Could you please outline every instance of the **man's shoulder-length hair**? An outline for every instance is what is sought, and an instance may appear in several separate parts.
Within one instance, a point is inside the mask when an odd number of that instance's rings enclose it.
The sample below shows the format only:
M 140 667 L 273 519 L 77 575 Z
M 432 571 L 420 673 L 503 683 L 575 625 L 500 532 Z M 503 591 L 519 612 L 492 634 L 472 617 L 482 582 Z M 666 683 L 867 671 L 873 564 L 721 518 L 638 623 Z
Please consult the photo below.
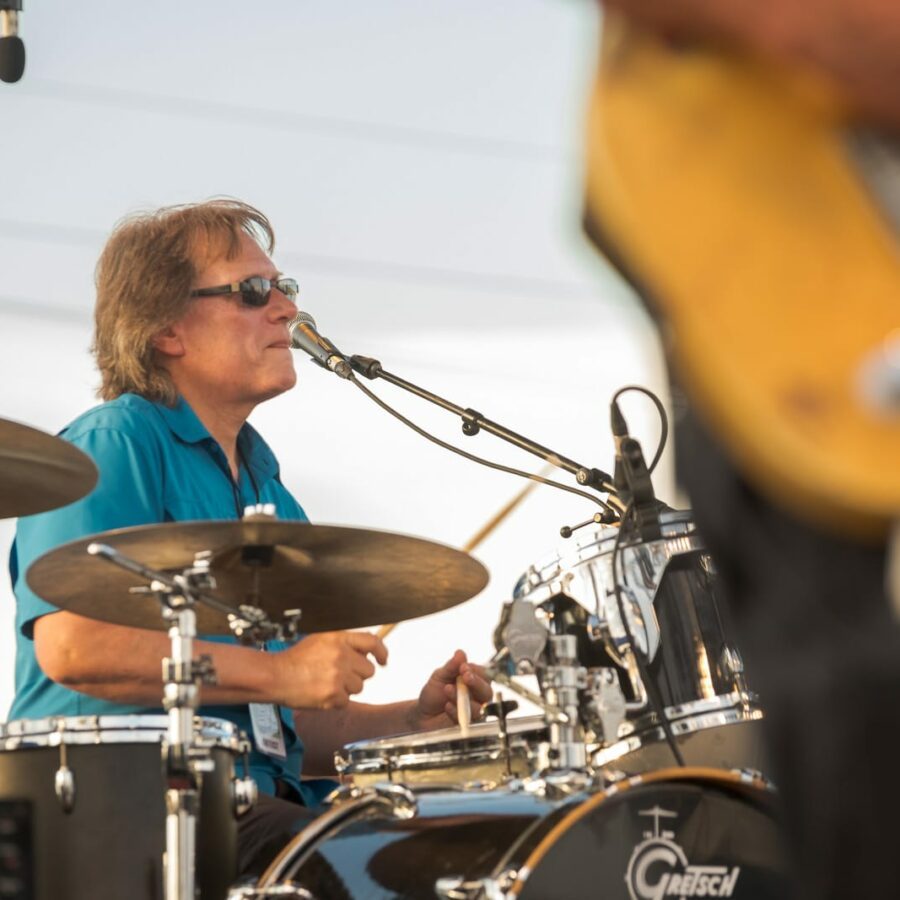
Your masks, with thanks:
M 172 406 L 177 400 L 176 388 L 153 346 L 152 339 L 186 312 L 200 260 L 215 257 L 233 258 L 239 253 L 242 234 L 248 235 L 270 254 L 274 248 L 274 233 L 267 216 L 252 206 L 232 198 L 217 198 L 199 203 L 165 207 L 157 210 L 132 214 L 117 223 L 100 256 L 95 272 L 96 297 L 93 351 L 102 380 L 97 395 L 107 401 L 129 392 Z

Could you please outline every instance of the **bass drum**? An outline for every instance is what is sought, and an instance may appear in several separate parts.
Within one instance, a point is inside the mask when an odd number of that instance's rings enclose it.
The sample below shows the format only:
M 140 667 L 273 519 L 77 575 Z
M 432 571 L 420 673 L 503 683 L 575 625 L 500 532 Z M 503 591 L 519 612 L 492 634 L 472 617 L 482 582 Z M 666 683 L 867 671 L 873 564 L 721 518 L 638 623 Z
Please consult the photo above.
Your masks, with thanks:
M 660 900 L 665 897 L 731 897 L 746 900 L 779 900 L 788 896 L 781 838 L 774 810 L 774 794 L 764 783 L 733 772 L 696 768 L 666 770 L 620 782 L 600 791 L 555 799 L 525 788 L 488 791 L 409 791 L 393 784 L 385 792 L 407 792 L 408 804 L 367 805 L 364 797 L 342 802 L 298 835 L 278 857 L 256 887 L 239 889 L 232 898 L 299 897 L 332 900 L 339 898 L 480 898 L 517 897 L 523 900 L 584 900 Z

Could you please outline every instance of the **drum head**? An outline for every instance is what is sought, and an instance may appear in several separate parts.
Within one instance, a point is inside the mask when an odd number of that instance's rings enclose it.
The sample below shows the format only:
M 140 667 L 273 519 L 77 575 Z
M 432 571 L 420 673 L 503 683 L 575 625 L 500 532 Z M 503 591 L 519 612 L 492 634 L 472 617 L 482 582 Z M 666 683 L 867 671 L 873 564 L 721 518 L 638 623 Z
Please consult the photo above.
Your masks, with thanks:
M 591 798 L 555 825 L 530 855 L 523 868 L 528 875 L 518 896 L 523 900 L 566 900 L 600 895 L 605 900 L 660 900 L 665 897 L 729 897 L 747 900 L 780 900 L 788 897 L 780 831 L 774 816 L 774 794 L 760 786 L 746 783 L 736 774 L 698 769 L 674 769 L 631 780 Z M 604 887 L 598 894 L 598 878 Z

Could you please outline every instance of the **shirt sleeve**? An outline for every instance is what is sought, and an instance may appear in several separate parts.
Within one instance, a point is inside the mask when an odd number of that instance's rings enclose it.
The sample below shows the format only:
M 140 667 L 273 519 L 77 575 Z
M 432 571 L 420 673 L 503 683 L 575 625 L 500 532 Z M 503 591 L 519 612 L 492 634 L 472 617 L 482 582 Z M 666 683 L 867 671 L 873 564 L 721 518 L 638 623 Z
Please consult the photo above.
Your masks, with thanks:
M 10 556 L 10 570 L 17 601 L 17 625 L 25 637 L 32 639 L 35 620 L 45 614 L 57 611 L 57 607 L 38 597 L 26 584 L 27 569 L 36 559 L 59 545 L 111 529 L 159 522 L 163 520 L 162 459 L 160 451 L 147 436 L 115 428 L 94 428 L 63 436 L 93 459 L 99 471 L 98 484 L 88 496 L 62 508 L 20 519 Z M 102 582 L 104 561 L 97 559 L 97 583 Z

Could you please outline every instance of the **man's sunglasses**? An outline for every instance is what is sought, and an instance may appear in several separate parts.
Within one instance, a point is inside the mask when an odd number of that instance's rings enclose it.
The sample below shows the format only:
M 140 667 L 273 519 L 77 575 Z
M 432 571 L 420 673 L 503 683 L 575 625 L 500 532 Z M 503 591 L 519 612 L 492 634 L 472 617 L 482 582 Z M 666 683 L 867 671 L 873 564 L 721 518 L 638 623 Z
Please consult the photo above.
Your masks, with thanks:
M 247 307 L 260 308 L 265 306 L 269 301 L 272 289 L 277 289 L 292 301 L 297 297 L 299 289 L 297 282 L 291 278 L 279 278 L 274 281 L 257 276 L 253 276 L 243 281 L 229 284 L 193 290 L 190 297 L 240 294 L 242 304 Z

